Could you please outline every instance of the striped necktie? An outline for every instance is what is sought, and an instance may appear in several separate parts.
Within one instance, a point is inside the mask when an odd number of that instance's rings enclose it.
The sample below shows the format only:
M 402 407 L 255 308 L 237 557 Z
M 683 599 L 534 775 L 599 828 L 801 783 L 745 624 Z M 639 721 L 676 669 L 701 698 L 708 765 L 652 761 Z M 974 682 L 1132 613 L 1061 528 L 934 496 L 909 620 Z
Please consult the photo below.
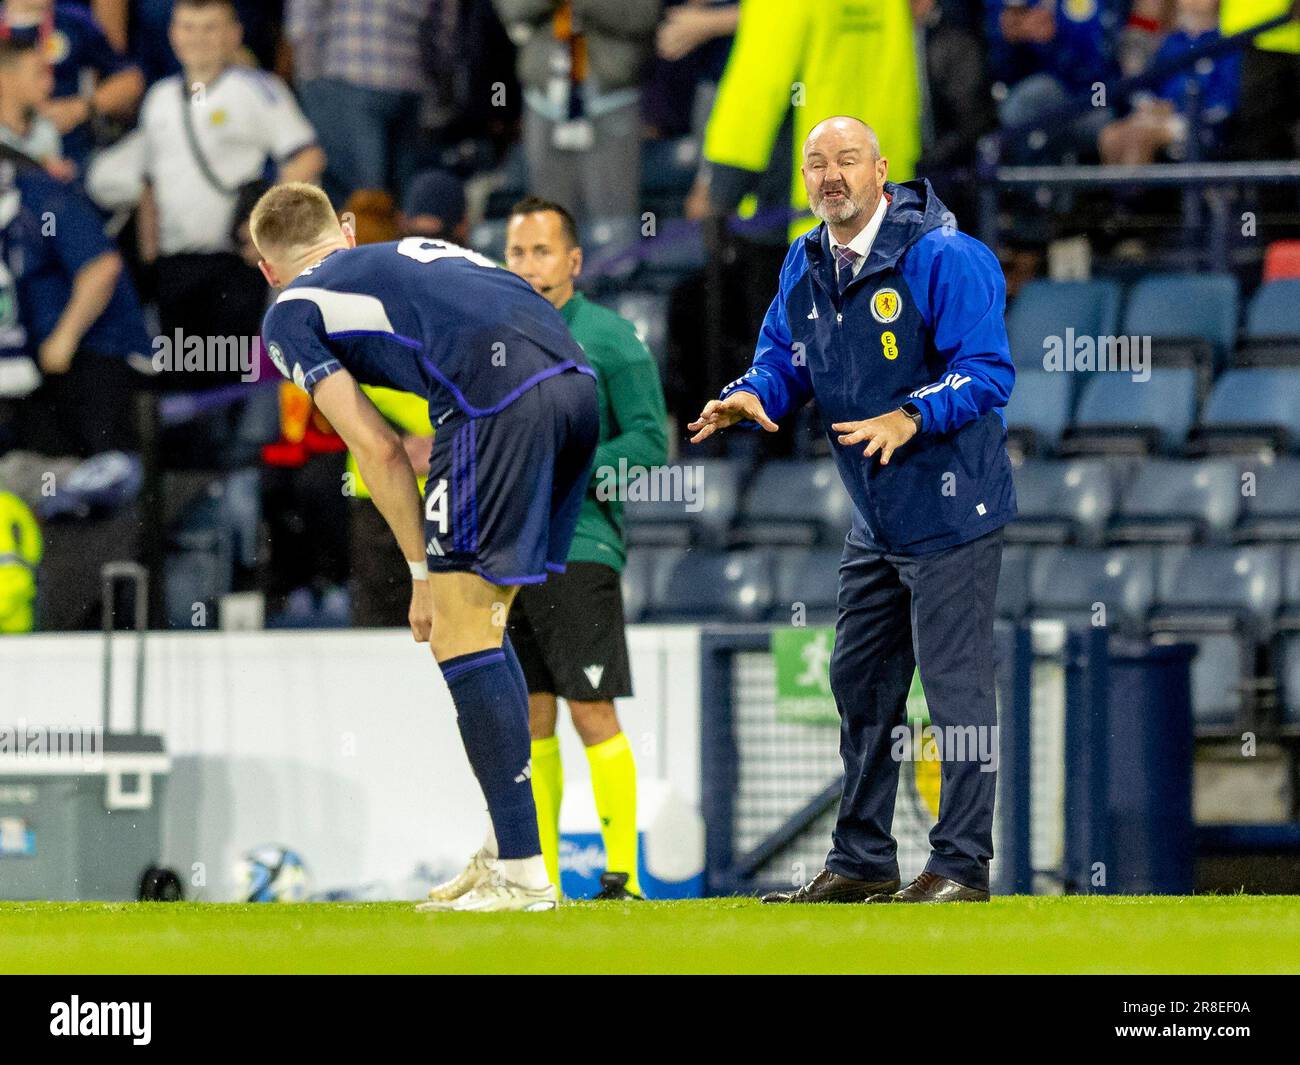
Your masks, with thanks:
M 853 278 L 855 265 L 861 258 L 861 254 L 848 246 L 836 246 L 835 251 L 837 262 L 837 279 L 839 291 L 842 293 L 847 285 Z

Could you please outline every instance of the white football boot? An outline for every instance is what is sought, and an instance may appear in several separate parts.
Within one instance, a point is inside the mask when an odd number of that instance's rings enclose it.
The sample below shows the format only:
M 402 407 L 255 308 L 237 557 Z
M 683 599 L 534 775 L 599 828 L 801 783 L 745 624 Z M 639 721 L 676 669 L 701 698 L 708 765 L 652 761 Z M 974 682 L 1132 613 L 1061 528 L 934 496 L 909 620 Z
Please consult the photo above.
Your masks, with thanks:
M 554 910 L 557 906 L 557 891 L 551 883 L 539 888 L 532 888 L 507 880 L 500 870 L 493 868 L 488 877 L 471 890 L 449 903 L 423 903 L 417 906 L 417 910 L 425 912 L 435 909 L 450 912 L 536 912 Z
M 448 908 L 453 902 L 474 889 L 490 877 L 495 868 L 495 860 L 489 857 L 481 848 L 470 860 L 466 868 L 450 880 L 435 886 L 428 892 L 429 904 L 422 904 L 417 908 L 423 911 Z

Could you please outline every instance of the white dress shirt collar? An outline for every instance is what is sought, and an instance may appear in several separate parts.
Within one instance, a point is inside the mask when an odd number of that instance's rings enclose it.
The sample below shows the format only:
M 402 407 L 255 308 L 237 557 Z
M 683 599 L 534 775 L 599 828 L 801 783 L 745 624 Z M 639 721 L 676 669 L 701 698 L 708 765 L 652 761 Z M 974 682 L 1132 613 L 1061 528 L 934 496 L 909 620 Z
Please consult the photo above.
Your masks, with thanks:
M 882 224 L 888 204 L 888 198 L 882 194 L 873 215 L 858 233 L 845 245 L 840 244 L 830 235 L 829 226 L 827 231 L 832 256 L 835 256 L 837 247 L 847 246 L 860 255 L 854 265 L 854 277 L 861 270 L 870 252 Z

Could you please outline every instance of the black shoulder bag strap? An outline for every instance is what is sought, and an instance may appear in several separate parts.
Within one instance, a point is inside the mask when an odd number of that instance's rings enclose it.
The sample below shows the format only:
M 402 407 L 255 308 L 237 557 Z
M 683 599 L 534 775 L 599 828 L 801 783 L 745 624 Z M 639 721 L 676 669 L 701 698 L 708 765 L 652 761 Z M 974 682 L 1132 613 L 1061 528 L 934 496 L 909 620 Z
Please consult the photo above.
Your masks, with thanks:
M 217 191 L 228 196 L 237 196 L 242 186 L 231 187 L 222 182 L 211 166 L 200 145 L 194 123 L 192 110 L 196 106 L 187 93 L 187 88 L 182 78 L 179 84 L 184 131 L 188 146 L 200 171 L 207 182 Z

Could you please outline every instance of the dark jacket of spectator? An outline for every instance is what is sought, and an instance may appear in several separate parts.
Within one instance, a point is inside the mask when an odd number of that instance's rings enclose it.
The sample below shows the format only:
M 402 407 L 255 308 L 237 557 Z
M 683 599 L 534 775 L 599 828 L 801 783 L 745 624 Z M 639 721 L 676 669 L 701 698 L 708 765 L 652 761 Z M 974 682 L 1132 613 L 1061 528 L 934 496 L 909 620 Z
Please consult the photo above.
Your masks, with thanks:
M 942 5 L 936 5 L 928 18 L 917 26 L 918 37 L 924 40 L 924 98 L 928 112 L 923 120 L 922 156 L 917 171 L 928 174 L 932 169 L 964 166 L 973 162 L 978 138 L 996 126 L 996 112 L 991 95 L 984 46 L 978 35 L 952 18 Z
M 1202 122 L 1220 124 L 1235 111 L 1240 83 L 1241 65 L 1241 52 L 1233 52 L 1209 60 L 1203 59 L 1191 68 L 1182 70 L 1166 78 L 1155 90 L 1156 96 L 1171 102 L 1177 110 L 1185 112 L 1189 83 L 1196 83 Z M 1157 67 L 1189 52 L 1219 39 L 1220 35 L 1216 29 L 1194 36 L 1179 28 L 1168 35 L 1152 60 L 1152 68 Z
M 1055 31 L 1051 39 L 1042 43 L 1010 42 L 1004 37 L 1001 16 L 1008 9 L 1030 9 L 1042 6 L 1047 0 L 1024 0 L 1020 2 L 1005 0 L 985 0 L 985 29 L 994 78 L 1011 86 L 1031 74 L 1046 73 L 1054 75 L 1067 90 L 1080 90 L 1094 83 L 1111 81 L 1119 70 L 1116 52 L 1117 33 L 1127 14 L 1128 0 L 1063 0 L 1055 5 L 1054 16 Z

